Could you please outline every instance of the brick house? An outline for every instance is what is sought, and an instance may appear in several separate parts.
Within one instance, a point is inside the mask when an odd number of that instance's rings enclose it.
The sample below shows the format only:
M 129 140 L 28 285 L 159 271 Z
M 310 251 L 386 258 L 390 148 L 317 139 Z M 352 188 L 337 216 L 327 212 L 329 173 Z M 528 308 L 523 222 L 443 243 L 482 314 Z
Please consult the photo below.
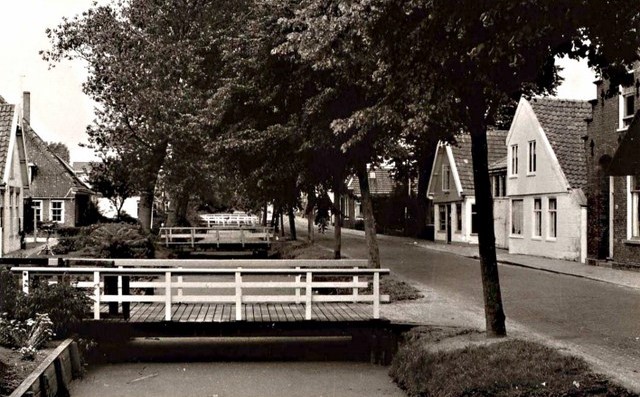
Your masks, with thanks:
M 640 269 L 640 203 L 640 190 L 639 171 L 637 164 L 640 135 L 640 123 L 633 118 L 638 109 L 640 89 L 640 69 L 633 70 L 635 84 L 629 87 L 621 87 L 618 95 L 608 98 L 605 94 L 609 89 L 608 81 L 596 80 L 598 99 L 592 101 L 593 109 L 593 119 L 589 124 L 586 139 L 586 156 L 588 175 L 588 210 L 589 214 L 588 241 L 588 258 L 590 264 L 606 264 L 614 267 L 635 268 Z
M 90 208 L 94 192 L 77 177 L 73 169 L 63 160 L 50 150 L 45 142 L 30 126 L 29 114 L 25 112 L 23 120 L 23 130 L 26 153 L 26 161 L 29 186 L 28 197 L 32 198 L 32 203 L 35 219 L 29 219 L 30 222 L 53 222 L 61 226 L 81 226 L 87 224 L 86 216 Z M 22 105 L 28 108 L 29 96 L 26 92 Z
M 587 133 L 587 124 L 591 117 L 591 105 L 586 101 L 579 101 L 548 98 L 537 98 L 529 100 L 522 98 L 519 103 L 506 141 L 508 152 L 507 169 L 508 173 L 507 194 L 510 199 L 510 218 L 509 253 L 535 255 L 585 262 L 587 241 L 587 215 L 585 190 L 587 178 L 584 154 L 584 138 Z
M 0 191 L 0 235 L 0 256 L 21 249 L 21 233 L 23 229 L 23 204 L 25 193 L 28 188 L 27 183 L 24 144 L 22 134 L 21 117 L 22 109 L 17 105 L 9 104 L 0 96 L 0 170 L 1 174 Z
M 435 154 L 427 191 L 427 197 L 433 201 L 434 209 L 434 240 L 439 241 L 478 244 L 477 229 L 482 226 L 476 222 L 475 192 L 473 174 L 473 166 L 471 148 L 471 137 L 467 134 L 457 136 L 455 145 L 439 141 Z M 494 226 L 496 238 L 496 247 L 506 247 L 507 209 L 505 196 L 506 190 L 506 159 L 507 149 L 505 145 L 507 131 L 501 130 L 491 130 L 487 132 L 488 158 L 494 198 Z

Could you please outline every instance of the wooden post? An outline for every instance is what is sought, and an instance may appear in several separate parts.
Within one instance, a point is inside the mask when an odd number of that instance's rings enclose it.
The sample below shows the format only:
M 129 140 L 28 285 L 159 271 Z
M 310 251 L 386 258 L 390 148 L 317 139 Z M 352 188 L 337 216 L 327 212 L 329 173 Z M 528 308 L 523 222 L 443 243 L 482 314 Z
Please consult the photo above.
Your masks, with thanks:
M 359 289 L 358 287 L 354 287 L 352 293 L 353 299 L 353 303 L 357 303 L 358 301 L 359 293 Z M 356 283 L 359 281 L 359 277 L 357 276 L 353 276 L 353 282 Z M 359 267 L 354 267 L 354 270 L 357 270 L 358 268 Z
M 194 248 L 195 244 L 195 228 L 191 228 L 191 247 Z
M 216 230 L 217 247 L 218 249 L 220 246 L 220 231 L 218 230 Z
M 177 279 L 179 284 L 177 296 L 182 297 L 183 295 L 183 290 L 182 286 L 183 280 L 183 276 L 181 275 L 179 275 Z M 184 267 L 180 266 L 179 265 L 178 269 L 182 269 Z
M 171 232 L 171 229 L 164 229 L 165 235 L 165 243 L 168 248 L 169 245 L 170 236 Z
M 94 306 L 94 319 L 99 321 L 100 317 L 100 275 L 99 271 L 94 271 Z
M 373 276 L 373 319 L 380 319 L 380 274 L 376 271 Z
M 300 299 L 301 293 L 301 291 L 299 287 L 296 287 L 295 289 L 296 303 L 301 303 L 301 297 Z M 300 283 L 301 281 L 301 275 L 299 274 L 298 273 L 295 277 L 295 281 L 296 283 Z M 301 269 L 298 265 L 296 268 L 296 270 L 300 270 Z
M 28 294 L 29 294 L 29 272 L 27 271 L 23 271 L 22 274 L 22 287 L 23 293 Z
M 240 229 L 240 238 L 243 249 L 245 245 L 245 239 L 244 230 L 242 229 Z
M 312 302 L 312 272 L 308 271 L 307 273 L 306 271 L 306 293 L 305 298 L 306 300 L 305 305 L 306 303 L 305 312 L 305 320 L 311 320 L 312 314 L 312 306 L 311 308 Z
M 165 274 L 165 321 L 171 321 L 172 302 L 171 277 L 171 271 L 167 271 Z
M 235 308 L 236 316 L 235 314 L 236 321 L 242 321 L 242 278 L 240 268 L 237 269 L 239 270 L 235 272 Z

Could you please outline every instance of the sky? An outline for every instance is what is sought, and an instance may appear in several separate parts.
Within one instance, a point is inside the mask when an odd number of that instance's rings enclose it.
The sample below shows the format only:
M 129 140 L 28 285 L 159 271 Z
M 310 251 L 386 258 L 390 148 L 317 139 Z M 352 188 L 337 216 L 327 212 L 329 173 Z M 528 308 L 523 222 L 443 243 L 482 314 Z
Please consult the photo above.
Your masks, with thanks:
M 95 157 L 90 149 L 78 147 L 80 142 L 87 142 L 85 127 L 93 121 L 94 102 L 82 92 L 81 84 L 86 80 L 87 74 L 82 61 L 63 61 L 52 68 L 39 56 L 39 51 L 48 49 L 50 45 L 45 33 L 45 29 L 57 26 L 65 16 L 70 18 L 89 8 L 94 0 L 17 0 L 4 5 L 0 14 L 0 94 L 8 103 L 21 103 L 22 91 L 31 91 L 31 124 L 35 131 L 46 141 L 63 142 L 69 147 L 72 161 L 90 161 Z M 566 69 L 562 73 L 565 81 L 558 89 L 558 97 L 570 99 L 591 99 L 595 97 L 594 75 L 583 62 L 568 60 L 560 60 L 560 64 Z

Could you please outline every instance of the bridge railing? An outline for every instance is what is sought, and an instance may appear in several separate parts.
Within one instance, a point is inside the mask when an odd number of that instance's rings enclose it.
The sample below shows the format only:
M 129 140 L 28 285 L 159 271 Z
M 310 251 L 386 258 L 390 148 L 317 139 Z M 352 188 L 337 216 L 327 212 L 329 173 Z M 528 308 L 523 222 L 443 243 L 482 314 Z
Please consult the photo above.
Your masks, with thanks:
M 389 269 L 333 268 L 255 268 L 251 269 L 235 268 L 134 268 L 76 267 L 13 267 L 12 271 L 21 273 L 23 292 L 29 293 L 32 276 L 47 277 L 66 276 L 75 287 L 89 290 L 89 296 L 94 300 L 93 319 L 100 319 L 102 303 L 165 303 L 165 321 L 172 321 L 172 305 L 182 303 L 230 303 L 235 305 L 235 321 L 242 321 L 243 303 L 293 303 L 305 305 L 305 320 L 312 320 L 312 304 L 319 302 L 364 303 L 372 303 L 374 320 L 380 318 L 380 303 L 390 298 L 380 293 L 380 274 L 389 274 Z M 164 291 L 150 295 L 114 294 L 105 292 L 105 277 L 118 276 L 129 278 L 136 276 L 152 276 L 152 281 L 130 281 L 130 288 L 151 288 Z M 343 294 L 322 293 L 322 289 L 332 289 Z M 198 281 L 185 281 L 183 276 L 201 276 L 193 277 Z M 213 280 L 197 280 L 203 276 L 215 276 Z M 339 281 L 326 281 L 327 276 L 335 276 Z M 184 290 L 197 289 L 194 294 L 184 294 Z M 371 294 L 361 290 L 368 288 L 371 279 Z
M 258 225 L 259 221 L 258 217 L 254 215 L 249 215 L 245 213 L 241 214 L 218 213 L 216 214 L 204 214 L 200 215 L 201 223 L 207 227 L 216 226 L 224 226 L 233 225 L 237 226 L 244 225 Z
M 216 226 L 214 227 L 164 227 L 160 229 L 160 239 L 166 246 L 177 245 L 189 245 L 192 247 L 203 244 L 214 245 L 238 244 L 242 246 L 259 244 L 270 245 L 273 235 L 273 229 L 269 227 L 257 226 Z

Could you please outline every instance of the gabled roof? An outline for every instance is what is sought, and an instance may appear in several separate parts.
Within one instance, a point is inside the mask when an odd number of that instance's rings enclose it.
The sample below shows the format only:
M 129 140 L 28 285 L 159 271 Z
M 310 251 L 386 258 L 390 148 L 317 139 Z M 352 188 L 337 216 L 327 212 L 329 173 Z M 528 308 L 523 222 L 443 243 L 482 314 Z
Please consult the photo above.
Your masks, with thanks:
M 632 175 L 640 175 L 640 111 L 635 113 L 635 115 L 626 133 L 620 143 L 607 170 L 609 175 L 619 176 Z
M 6 165 L 11 134 L 11 130 L 14 117 L 15 105 L 5 104 L 0 104 L 0 171 L 0 175 L 4 175 L 4 168 Z
M 451 145 L 451 147 L 462 189 L 465 195 L 475 195 L 473 172 L 473 165 L 471 147 L 471 136 L 468 134 L 463 134 L 456 137 L 456 143 Z M 487 137 L 488 164 L 491 165 L 505 159 L 507 155 L 506 137 L 509 131 L 503 130 L 487 130 Z
M 587 181 L 587 172 L 583 137 L 587 135 L 587 122 L 592 116 L 592 105 L 587 101 L 550 98 L 533 98 L 529 102 L 557 158 L 571 188 L 585 188 Z
M 72 196 L 76 192 L 88 194 L 93 194 L 90 188 L 79 179 L 71 167 L 63 160 L 50 150 L 46 144 L 42 139 L 31 127 L 25 120 L 24 123 L 24 135 L 28 162 L 36 165 L 36 174 L 31 183 L 30 190 L 31 197 L 36 198 L 63 198 Z
M 374 171 L 368 171 L 369 179 L 369 186 L 371 195 L 387 195 L 391 194 L 396 183 L 392 178 L 389 170 L 383 169 L 377 169 Z M 361 196 L 361 192 L 358 177 L 353 177 L 347 184 L 347 188 L 354 196 Z M 375 174 L 375 178 L 370 177 L 372 172 Z

